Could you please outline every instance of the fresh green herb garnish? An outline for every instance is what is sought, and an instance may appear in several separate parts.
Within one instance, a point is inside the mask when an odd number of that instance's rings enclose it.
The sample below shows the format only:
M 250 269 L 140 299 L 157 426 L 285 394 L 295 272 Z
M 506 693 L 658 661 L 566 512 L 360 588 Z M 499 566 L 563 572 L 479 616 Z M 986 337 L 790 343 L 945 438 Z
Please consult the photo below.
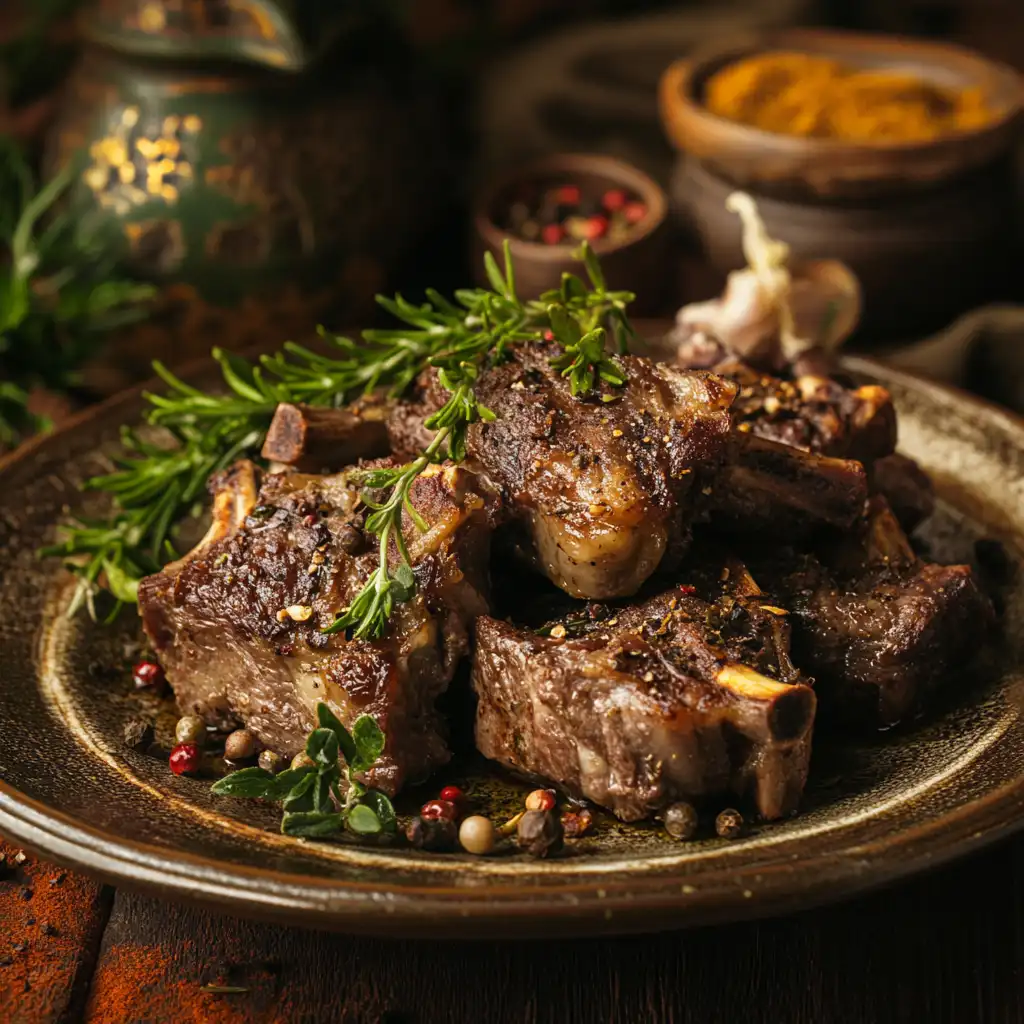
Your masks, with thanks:
M 597 258 L 585 243 L 580 253 L 591 287 L 574 274 L 564 274 L 560 288 L 525 302 L 517 297 L 507 246 L 503 273 L 490 253 L 484 260 L 491 287 L 457 291 L 454 302 L 429 289 L 423 305 L 378 296 L 379 304 L 403 323 L 401 327 L 363 331 L 362 342 L 323 335 L 337 352 L 327 357 L 291 343 L 254 365 L 240 357 L 214 350 L 228 391 L 214 396 L 187 385 L 157 363 L 154 368 L 168 386 L 167 395 L 148 394 L 148 423 L 168 429 L 171 443 L 158 446 L 124 430 L 126 454 L 118 459 L 115 472 L 89 480 L 85 486 L 114 496 L 115 513 L 105 521 L 80 522 L 65 527 L 63 541 L 43 553 L 62 557 L 81 579 L 72 612 L 85 601 L 93 612 L 93 596 L 101 584 L 113 593 L 119 605 L 136 600 L 138 580 L 178 554 L 172 540 L 176 526 L 196 509 L 209 475 L 241 456 L 257 454 L 277 405 L 282 402 L 338 406 L 382 388 L 393 397 L 401 396 L 424 370 L 434 366 L 451 397 L 425 424 L 435 434 L 420 456 L 404 466 L 367 471 L 360 480 L 370 512 L 365 528 L 379 539 L 380 563 L 350 606 L 342 610 L 327 632 L 346 631 L 363 640 L 381 637 L 396 602 L 408 600 L 416 588 L 401 525 L 404 513 L 422 530 L 427 527 L 410 501 L 411 486 L 428 465 L 448 459 L 457 462 L 465 457 L 466 432 L 472 423 L 494 417 L 476 398 L 473 387 L 481 372 L 502 361 L 513 343 L 556 341 L 563 351 L 553 362 L 579 397 L 593 390 L 599 381 L 618 387 L 626 381 L 620 364 L 604 350 L 609 329 L 621 353 L 632 332 L 625 313 L 633 294 L 607 289 Z M 399 564 L 392 566 L 392 545 Z
M 340 834 L 346 828 L 362 836 L 396 830 L 395 812 L 387 796 L 360 783 L 354 776 L 370 769 L 383 753 L 385 738 L 374 718 L 366 715 L 357 718 L 350 733 L 324 702 L 317 705 L 318 727 L 307 736 L 305 752 L 312 764 L 289 769 L 276 775 L 258 767 L 246 768 L 227 775 L 211 786 L 215 795 L 260 799 L 283 804 L 281 831 L 286 834 L 314 838 L 327 838 Z
M 0 443 L 12 446 L 27 435 L 48 425 L 26 409 L 28 391 L 35 386 L 61 392 L 77 384 L 77 370 L 106 333 L 142 318 L 155 291 L 152 285 L 116 278 L 107 243 L 95 217 L 56 213 L 56 206 L 73 179 L 76 167 L 71 162 L 38 192 L 29 167 L 15 142 L 0 136 L 0 249 L 6 249 L 6 261 L 0 259 L 0 406 Z

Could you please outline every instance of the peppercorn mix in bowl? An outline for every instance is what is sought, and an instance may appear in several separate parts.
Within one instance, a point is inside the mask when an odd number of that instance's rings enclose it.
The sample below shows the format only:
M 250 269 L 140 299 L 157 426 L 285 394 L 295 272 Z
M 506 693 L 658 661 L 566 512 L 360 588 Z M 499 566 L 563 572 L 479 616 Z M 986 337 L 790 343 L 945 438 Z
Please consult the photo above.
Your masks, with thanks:
M 667 280 L 667 197 L 658 184 L 637 168 L 611 157 L 589 154 L 556 154 L 532 163 L 487 184 L 477 198 L 474 215 L 473 260 L 480 284 L 487 284 L 483 271 L 483 253 L 490 251 L 500 262 L 507 239 L 520 295 L 531 298 L 560 285 L 563 272 L 578 272 L 579 262 L 573 255 L 585 240 L 599 257 L 609 287 L 637 292 L 640 312 L 658 312 L 663 288 Z

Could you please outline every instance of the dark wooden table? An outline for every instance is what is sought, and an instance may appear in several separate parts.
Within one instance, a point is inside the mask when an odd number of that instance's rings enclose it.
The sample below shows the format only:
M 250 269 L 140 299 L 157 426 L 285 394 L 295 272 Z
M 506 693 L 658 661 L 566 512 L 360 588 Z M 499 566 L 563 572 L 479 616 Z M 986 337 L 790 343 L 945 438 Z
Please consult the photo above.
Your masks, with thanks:
M 106 887 L 30 857 L 14 865 L 17 850 L 0 844 L 8 865 L 0 884 L 0 1022 L 11 1024 L 87 1021 L 92 1024 L 282 1022 L 365 1024 L 486 1024 L 636 1022 L 748 1022 L 752 1024 L 818 1024 L 834 1022 L 899 1022 L 909 1024 L 998 1024 L 1024 1021 L 1024 841 L 1023 837 L 1004 842 L 992 851 L 852 902 L 767 921 L 645 937 L 567 942 L 446 944 L 357 938 L 253 923 Z

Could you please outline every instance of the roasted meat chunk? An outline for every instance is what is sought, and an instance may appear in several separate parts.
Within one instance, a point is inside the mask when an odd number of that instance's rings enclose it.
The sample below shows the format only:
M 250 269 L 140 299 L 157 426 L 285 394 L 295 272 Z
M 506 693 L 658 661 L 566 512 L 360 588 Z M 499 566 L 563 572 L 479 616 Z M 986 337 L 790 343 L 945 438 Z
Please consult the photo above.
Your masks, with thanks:
M 477 696 L 476 741 L 481 753 L 515 770 L 543 778 L 607 808 L 627 822 L 647 817 L 677 800 L 739 796 L 751 799 L 763 818 L 777 818 L 795 811 L 807 776 L 816 696 L 788 659 L 788 626 L 782 610 L 768 604 L 741 565 L 731 566 L 728 587 L 699 587 L 718 591 L 712 602 L 685 586 L 629 608 L 587 605 L 536 632 L 485 616 L 477 622 L 472 684 Z
M 927 564 L 918 559 L 883 497 L 873 497 L 861 528 L 830 553 L 781 552 L 751 557 L 759 580 L 791 611 L 794 661 L 815 679 L 816 692 L 832 716 L 848 722 L 890 726 L 910 716 L 942 678 L 967 667 L 991 623 L 992 609 L 968 566 Z
M 895 453 L 897 422 L 891 396 L 886 389 L 873 383 L 850 388 L 827 374 L 821 353 L 809 354 L 784 377 L 765 373 L 728 354 L 721 342 L 698 330 L 677 341 L 676 363 L 683 367 L 709 370 L 730 379 L 737 387 L 737 397 L 731 409 L 736 430 L 766 440 L 833 457 L 864 463 L 870 492 L 885 496 L 904 529 L 911 530 L 928 517 L 934 508 L 934 494 L 930 479 L 910 458 Z M 731 493 L 743 494 L 742 488 L 730 488 Z
M 710 373 L 685 371 L 642 357 L 625 356 L 620 359 L 629 379 L 625 386 L 583 399 L 572 396 L 569 384 L 551 365 L 557 346 L 532 344 L 513 348 L 508 361 L 482 374 L 475 388 L 479 400 L 496 414 L 496 420 L 471 426 L 467 443 L 468 463 L 500 498 L 521 550 L 539 571 L 572 596 L 604 600 L 633 595 L 656 569 L 670 570 L 687 550 L 693 521 L 720 515 L 742 528 L 761 529 L 766 523 L 790 534 L 809 524 L 851 525 L 860 513 L 868 490 L 862 466 L 731 432 L 730 408 L 736 385 Z M 389 428 L 395 454 L 412 458 L 430 438 L 422 423 L 448 396 L 433 371 L 421 379 L 417 393 L 397 407 Z
M 448 760 L 443 721 L 434 706 L 466 652 L 471 621 L 486 610 L 486 585 L 490 535 L 489 510 L 470 473 L 448 464 L 430 467 L 412 486 L 411 501 L 430 528 L 424 533 L 407 519 L 403 531 L 411 554 L 417 587 L 410 601 L 396 604 L 385 637 L 371 643 L 321 631 L 348 605 L 378 564 L 378 541 L 364 533 L 360 491 L 347 474 L 312 476 L 296 473 L 268 475 L 259 486 L 259 470 L 244 461 L 214 480 L 215 520 L 205 540 L 184 558 L 142 581 L 138 595 L 144 627 L 166 671 L 180 709 L 224 730 L 244 723 L 265 746 L 289 757 L 299 751 L 315 720 L 316 703 L 324 700 L 347 725 L 362 713 L 373 715 L 386 735 L 386 749 L 367 781 L 392 795 L 407 781 L 421 778 Z
M 727 353 L 721 344 L 699 332 L 678 347 L 675 363 L 685 368 L 705 369 L 731 380 L 737 386 L 737 397 L 732 407 L 733 421 L 739 431 L 806 450 L 835 457 L 869 462 L 892 454 L 896 443 L 896 414 L 889 391 L 878 385 L 870 384 L 849 388 L 815 368 L 798 368 L 786 378 L 763 372 Z
M 475 388 L 478 400 L 497 414 L 494 422 L 472 425 L 467 442 L 469 465 L 501 496 L 508 518 L 522 535 L 523 548 L 539 570 L 568 593 L 577 597 L 605 599 L 634 594 L 671 550 L 670 559 L 685 551 L 690 523 L 703 481 L 710 479 L 722 456 L 730 431 L 729 406 L 734 396 L 733 385 L 709 374 L 686 372 L 639 357 L 621 357 L 629 383 L 583 399 L 572 397 L 569 382 L 550 366 L 559 349 L 541 343 L 515 347 L 509 360 L 482 375 Z M 390 426 L 393 450 L 401 457 L 414 457 L 429 439 L 422 421 L 445 402 L 447 394 L 432 371 L 421 380 L 419 393 L 396 409 Z

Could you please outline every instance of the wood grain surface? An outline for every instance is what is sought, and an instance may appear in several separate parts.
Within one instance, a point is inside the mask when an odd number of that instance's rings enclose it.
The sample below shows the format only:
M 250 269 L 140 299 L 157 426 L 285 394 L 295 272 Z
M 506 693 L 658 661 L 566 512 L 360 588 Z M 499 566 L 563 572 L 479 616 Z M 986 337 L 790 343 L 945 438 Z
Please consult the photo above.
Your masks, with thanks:
M 1023 836 L 976 857 L 860 900 L 775 920 L 647 937 L 551 943 L 410 943 L 356 938 L 243 921 L 126 892 L 109 890 L 31 858 L 0 881 L 0 1011 L 4 1024 L 173 1022 L 177 1024 L 320 1024 L 543 1024 L 747 1022 L 770 1024 L 893 1022 L 900 1024 L 1007 1024 L 1024 1021 Z M 17 850 L 0 846 L 10 862 Z

